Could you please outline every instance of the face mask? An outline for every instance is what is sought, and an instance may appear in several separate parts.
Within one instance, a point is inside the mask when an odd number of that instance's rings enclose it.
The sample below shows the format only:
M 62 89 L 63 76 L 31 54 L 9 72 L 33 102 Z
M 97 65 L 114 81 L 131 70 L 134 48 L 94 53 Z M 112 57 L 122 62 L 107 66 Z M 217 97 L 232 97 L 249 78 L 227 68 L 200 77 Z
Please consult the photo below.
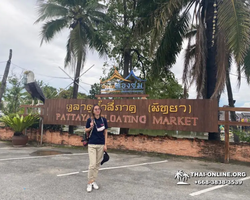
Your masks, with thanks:
M 105 126 L 104 126 L 97 128 L 97 126 L 95 122 L 95 119 L 94 121 L 95 125 L 98 133 L 99 132 L 100 132 L 104 130 L 105 128 Z M 104 123 L 103 118 L 101 118 L 103 125 Z
M 97 128 L 97 131 L 100 132 L 104 130 L 106 128 L 103 126 L 99 128 Z

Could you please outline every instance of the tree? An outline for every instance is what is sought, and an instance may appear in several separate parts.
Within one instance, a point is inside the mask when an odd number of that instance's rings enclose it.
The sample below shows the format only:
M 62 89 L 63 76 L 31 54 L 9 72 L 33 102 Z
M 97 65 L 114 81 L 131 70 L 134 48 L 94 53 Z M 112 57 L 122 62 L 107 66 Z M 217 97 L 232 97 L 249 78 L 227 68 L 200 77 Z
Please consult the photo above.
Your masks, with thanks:
M 217 98 L 219 103 L 220 95 L 225 86 L 226 78 L 226 70 L 228 66 L 228 59 L 230 54 L 235 59 L 238 69 L 238 79 L 240 82 L 241 74 L 241 66 L 244 65 L 244 58 L 249 49 L 250 37 L 249 11 L 250 7 L 248 1 L 242 0 L 223 1 L 211 0 L 202 0 L 198 1 L 188 0 L 179 0 L 171 1 L 160 0 L 151 2 L 151 12 L 144 12 L 141 24 L 147 27 L 151 26 L 152 41 L 159 45 L 158 49 L 155 56 L 157 60 L 154 71 L 161 71 L 162 68 L 169 68 L 175 61 L 177 56 L 180 51 L 185 36 L 190 24 L 197 26 L 197 31 L 195 45 L 195 59 L 192 65 L 186 61 L 182 78 L 186 88 L 194 82 L 196 83 L 197 97 L 206 99 Z M 209 140 L 219 140 L 219 133 L 209 133 Z M 191 35 L 188 40 L 188 45 L 187 49 L 191 50 L 193 46 L 191 42 Z M 191 18 L 189 16 L 190 9 L 194 4 L 194 11 Z M 145 0 L 141 0 L 141 4 L 145 3 Z M 147 31 L 142 28 L 142 31 Z
M 73 92 L 73 88 L 72 86 L 70 87 L 66 90 L 61 88 L 59 90 L 59 94 L 54 98 L 65 99 L 71 99 L 72 97 Z M 87 95 L 83 93 L 78 92 L 78 97 L 76 98 L 81 99 L 86 99 L 87 97 Z
M 107 34 L 105 34 L 106 40 L 109 41 L 111 48 L 108 55 L 114 60 L 114 62 L 118 64 L 118 70 L 123 70 L 123 78 L 128 77 L 129 71 L 139 69 L 143 75 L 143 79 L 145 79 L 147 70 L 150 66 L 151 62 L 148 55 L 150 53 L 148 49 L 149 43 L 148 34 L 141 35 L 139 36 L 136 31 L 137 24 L 139 20 L 137 10 L 138 4 L 138 0 L 111 0 L 107 3 L 108 7 L 107 15 L 112 19 L 113 25 L 107 24 L 106 29 Z M 128 133 L 129 129 L 127 128 L 121 128 L 121 133 Z
M 170 73 L 166 76 L 161 75 L 161 76 L 156 79 L 156 78 L 151 77 L 147 77 L 146 88 L 146 94 L 149 94 L 149 98 L 152 99 L 179 99 L 184 98 L 184 92 L 183 87 L 179 84 L 174 75 L 175 74 L 168 72 Z
M 4 109 L 3 108 L 3 104 L 1 100 L 0 106 L 0 110 Z M 1 81 L 0 83 L 0 88 L 1 86 Z M 3 95 L 4 95 L 4 94 L 3 93 Z
M 67 51 L 65 59 L 65 67 L 69 66 L 70 64 L 75 74 L 74 80 L 73 95 L 73 99 L 77 98 L 79 82 L 80 73 L 83 68 L 86 57 L 86 52 L 87 48 L 94 49 L 98 51 L 100 55 L 104 54 L 106 50 L 106 45 L 102 42 L 98 29 L 101 25 L 106 23 L 109 19 L 102 11 L 104 10 L 105 6 L 99 3 L 98 4 L 98 0 L 70 0 L 72 1 L 64 0 L 41 0 L 39 4 L 39 17 L 36 22 L 37 23 L 45 20 L 41 33 L 42 37 L 41 45 L 44 41 L 49 42 L 54 37 L 56 33 L 60 32 L 64 28 L 69 28 L 70 31 L 67 43 Z M 70 126 L 69 132 L 73 134 L 73 128 L 74 127 Z M 76 67 L 75 69 L 74 63 L 76 63 Z
M 108 52 L 109 58 L 114 62 L 118 64 L 119 69 L 123 70 L 123 78 L 128 77 L 129 71 L 137 69 L 142 70 L 145 79 L 145 73 L 150 65 L 151 64 L 148 58 L 149 50 L 148 51 L 149 42 L 148 35 L 139 36 L 136 32 L 136 26 L 139 19 L 137 13 L 138 0 L 110 0 L 107 5 L 108 9 L 107 14 L 112 20 L 112 24 L 107 24 L 104 28 L 105 34 L 103 34 L 104 38 L 110 45 L 110 49 Z
M 4 100 L 6 103 L 6 107 L 3 109 L 5 113 L 18 113 L 20 110 L 20 105 L 21 105 L 23 101 L 24 93 L 22 92 L 24 88 L 20 80 L 22 80 L 15 75 L 13 75 L 8 79 L 8 83 L 11 85 L 8 87 L 7 86 L 6 92 L 4 96 Z
M 229 64 L 226 69 L 226 86 L 228 97 L 228 104 L 230 107 L 234 107 L 235 100 L 234 102 L 233 97 L 233 96 L 229 73 L 230 73 L 232 60 L 229 54 L 228 60 L 229 60 L 228 64 Z M 196 45 L 197 44 L 193 44 L 193 45 L 186 49 L 185 58 L 185 64 L 189 64 L 195 59 Z M 197 30 L 194 26 L 187 34 L 187 38 L 196 36 L 197 32 Z M 230 111 L 230 115 L 231 121 L 236 121 L 236 115 L 235 111 Z M 235 142 L 239 142 L 239 137 L 238 135 L 234 133 L 234 140 Z M 234 132 L 236 131 L 236 127 L 234 126 L 233 125 Z M 248 76 L 250 75 L 247 75 L 247 71 L 245 71 L 246 76 Z
M 57 89 L 53 87 L 46 84 L 47 85 L 43 85 L 41 88 L 46 98 L 47 99 L 51 99 L 55 98 L 57 93 Z
M 94 83 L 94 85 L 91 85 L 91 88 L 89 92 L 90 94 L 89 96 L 88 94 L 88 98 L 93 99 L 98 99 L 94 96 L 97 94 L 100 94 L 100 84 Z

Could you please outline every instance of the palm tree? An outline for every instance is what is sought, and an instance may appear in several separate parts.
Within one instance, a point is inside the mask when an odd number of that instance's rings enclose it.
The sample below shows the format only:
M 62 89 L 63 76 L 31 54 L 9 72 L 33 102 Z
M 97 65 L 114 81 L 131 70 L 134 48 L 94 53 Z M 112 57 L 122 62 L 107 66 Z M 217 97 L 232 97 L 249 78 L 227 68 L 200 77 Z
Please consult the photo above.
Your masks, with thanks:
M 69 34 L 66 48 L 65 67 L 71 65 L 75 75 L 74 76 L 73 99 L 77 98 L 79 83 L 79 78 L 81 70 L 83 70 L 84 64 L 86 57 L 86 52 L 87 48 L 94 49 L 98 51 L 100 55 L 104 55 L 106 51 L 106 46 L 101 40 L 99 28 L 109 20 L 103 12 L 105 7 L 105 6 L 99 3 L 98 4 L 98 0 L 39 0 L 39 17 L 35 23 L 45 21 L 42 27 L 41 35 L 42 37 L 41 44 L 42 46 L 43 41 L 50 42 L 58 32 L 65 28 L 69 30 Z M 73 127 L 70 128 L 69 132 L 73 133 Z M 76 64 L 76 69 L 75 66 L 75 62 Z
M 230 74 L 232 62 L 232 54 L 229 54 L 228 61 L 228 66 L 226 66 L 226 79 L 225 83 L 227 91 L 228 97 L 228 103 L 229 107 L 234 107 L 235 101 L 233 98 L 233 94 L 232 89 L 230 78 Z M 185 56 L 185 66 L 193 63 L 191 62 L 195 60 L 196 44 L 192 44 L 186 49 Z M 243 74 L 244 74 L 248 84 L 250 84 L 250 50 L 249 50 L 244 58 L 243 70 Z M 195 37 L 197 33 L 197 29 L 196 27 L 192 27 L 192 30 L 189 30 L 186 35 L 187 38 Z M 236 121 L 236 112 L 234 111 L 230 111 L 230 115 L 231 121 Z M 233 133 L 234 137 L 234 142 L 239 142 L 239 137 L 237 134 Z M 233 129 L 236 129 L 235 125 L 234 127 L 233 125 Z
M 156 73 L 169 69 L 175 62 L 177 56 L 180 51 L 186 34 L 189 28 L 194 25 L 198 28 L 195 40 L 195 47 L 192 43 L 191 36 L 188 39 L 188 43 L 187 50 L 195 52 L 195 58 L 192 64 L 186 60 L 183 75 L 183 82 L 186 89 L 193 83 L 196 82 L 197 98 L 203 98 L 207 99 L 214 98 L 219 100 L 221 93 L 225 87 L 226 77 L 226 71 L 229 64 L 229 57 L 233 57 L 236 62 L 238 71 L 238 79 L 240 84 L 242 67 L 244 64 L 244 59 L 249 49 L 250 39 L 250 9 L 249 2 L 244 0 L 233 0 L 229 1 L 221 0 L 160 0 L 151 2 L 151 6 L 152 10 L 146 14 L 142 12 L 143 17 L 141 23 L 145 28 L 141 28 L 142 34 L 150 30 L 152 34 L 152 45 L 158 45 L 158 50 L 155 52 L 156 60 L 155 64 L 151 70 Z M 220 140 L 219 135 L 216 133 L 209 133 L 209 140 Z M 141 0 L 142 3 L 146 0 Z
M 184 172 L 182 171 L 184 170 L 178 170 L 177 173 L 176 173 L 174 178 L 179 180 L 180 182 L 182 180 Z
M 183 182 L 185 182 L 191 177 L 186 173 L 184 173 L 183 176 Z

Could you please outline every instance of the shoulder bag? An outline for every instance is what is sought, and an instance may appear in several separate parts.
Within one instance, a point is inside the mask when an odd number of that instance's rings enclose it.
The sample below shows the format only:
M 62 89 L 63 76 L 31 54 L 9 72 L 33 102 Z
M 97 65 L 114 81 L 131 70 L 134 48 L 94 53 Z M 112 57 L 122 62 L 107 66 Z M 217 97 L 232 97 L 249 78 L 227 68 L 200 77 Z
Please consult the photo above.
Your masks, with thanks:
M 83 136 L 83 140 L 80 141 L 83 142 L 83 146 L 88 146 L 89 139 L 91 136 L 92 132 L 94 128 L 94 126 L 90 132 L 85 132 Z

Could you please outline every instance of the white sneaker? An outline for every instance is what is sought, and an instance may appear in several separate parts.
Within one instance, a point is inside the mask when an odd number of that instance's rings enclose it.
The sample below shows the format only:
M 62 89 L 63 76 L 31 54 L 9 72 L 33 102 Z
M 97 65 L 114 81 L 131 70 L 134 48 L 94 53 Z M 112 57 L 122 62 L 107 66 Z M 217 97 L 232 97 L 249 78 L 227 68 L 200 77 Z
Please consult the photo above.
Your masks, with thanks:
M 92 184 L 88 184 L 87 187 L 87 192 L 91 192 L 92 190 Z
M 93 182 L 92 185 L 94 189 L 98 190 L 99 188 L 99 187 L 96 182 Z

